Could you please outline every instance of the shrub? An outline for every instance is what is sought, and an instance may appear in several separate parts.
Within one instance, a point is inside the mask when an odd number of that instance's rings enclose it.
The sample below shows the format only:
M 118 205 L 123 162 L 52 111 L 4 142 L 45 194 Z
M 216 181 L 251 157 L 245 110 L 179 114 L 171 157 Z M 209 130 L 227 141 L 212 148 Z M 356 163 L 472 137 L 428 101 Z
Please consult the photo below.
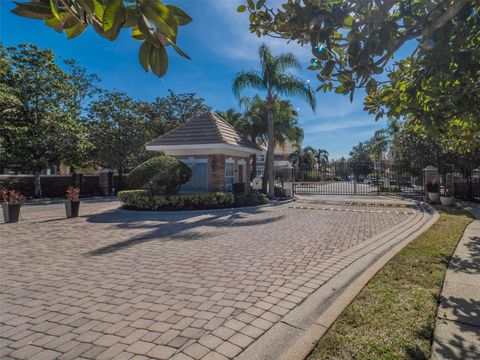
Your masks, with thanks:
M 282 198 L 286 197 L 286 192 L 284 188 L 277 186 L 275 186 L 274 191 L 274 193 L 275 197 L 279 197 Z
M 128 184 L 131 189 L 140 189 L 149 190 L 152 194 L 165 195 L 175 194 L 182 184 L 186 183 L 192 176 L 192 172 L 190 168 L 180 161 L 174 158 L 165 156 L 157 156 L 144 162 L 131 171 L 128 177 Z
M 322 174 L 316 171 L 306 171 L 304 175 L 304 181 L 318 181 L 322 179 Z
M 232 192 L 235 194 L 245 193 L 245 183 L 234 183 L 232 186 Z
M 231 193 L 216 192 L 218 193 L 205 193 L 185 194 L 167 195 L 155 194 L 145 190 L 127 190 L 118 193 L 118 198 L 122 203 L 124 208 L 139 210 L 185 210 L 208 209 L 215 209 L 232 207 L 234 204 L 234 195 Z
M 234 202 L 235 206 L 244 206 L 248 205 L 246 203 L 247 197 L 246 199 L 246 194 L 242 193 L 235 193 L 234 196 Z
M 264 194 L 258 194 L 258 198 L 261 204 L 268 204 L 269 202 L 269 201 L 268 197 Z
M 249 194 L 242 193 L 238 194 L 234 194 L 235 200 L 235 206 L 251 206 L 259 204 L 263 204 L 268 203 L 268 200 L 265 195 L 252 191 L 253 192 L 247 193 Z
M 246 201 L 247 205 L 254 205 L 260 202 L 259 194 L 257 192 L 253 192 L 253 191 L 246 195 Z

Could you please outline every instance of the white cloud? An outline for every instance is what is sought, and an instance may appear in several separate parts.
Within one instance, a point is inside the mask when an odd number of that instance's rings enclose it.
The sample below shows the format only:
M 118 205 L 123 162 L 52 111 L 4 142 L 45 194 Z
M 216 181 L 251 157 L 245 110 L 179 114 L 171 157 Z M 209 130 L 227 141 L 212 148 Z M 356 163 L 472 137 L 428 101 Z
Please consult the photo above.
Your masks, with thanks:
M 363 119 L 359 120 L 347 120 L 333 121 L 320 124 L 316 125 L 305 126 L 309 133 L 314 133 L 329 132 L 342 129 L 355 128 L 372 126 L 376 125 L 373 119 Z
M 222 25 L 226 27 L 215 34 L 216 39 L 208 42 L 214 46 L 214 50 L 220 54 L 233 60 L 254 62 L 258 61 L 257 49 L 260 44 L 265 43 L 269 46 L 274 54 L 285 52 L 293 52 L 300 60 L 303 64 L 309 62 L 312 56 L 311 51 L 308 46 L 303 47 L 293 42 L 288 43 L 287 40 L 279 39 L 266 36 L 259 38 L 254 34 L 250 33 L 249 28 L 248 13 L 237 13 L 237 6 L 246 2 L 241 0 L 216 0 L 208 2 L 210 9 L 217 13 L 217 16 L 222 19 Z M 282 3 L 278 1 L 269 6 L 271 7 Z

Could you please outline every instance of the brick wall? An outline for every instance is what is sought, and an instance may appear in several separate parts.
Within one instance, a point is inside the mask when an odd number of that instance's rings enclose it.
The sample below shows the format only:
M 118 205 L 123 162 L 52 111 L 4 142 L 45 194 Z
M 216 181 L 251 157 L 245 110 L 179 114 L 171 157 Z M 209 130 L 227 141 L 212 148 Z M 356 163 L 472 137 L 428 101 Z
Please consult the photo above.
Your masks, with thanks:
M 209 155 L 209 164 L 213 161 L 215 161 L 215 169 L 213 169 L 209 166 L 209 191 L 216 192 L 221 192 L 225 191 L 225 155 Z

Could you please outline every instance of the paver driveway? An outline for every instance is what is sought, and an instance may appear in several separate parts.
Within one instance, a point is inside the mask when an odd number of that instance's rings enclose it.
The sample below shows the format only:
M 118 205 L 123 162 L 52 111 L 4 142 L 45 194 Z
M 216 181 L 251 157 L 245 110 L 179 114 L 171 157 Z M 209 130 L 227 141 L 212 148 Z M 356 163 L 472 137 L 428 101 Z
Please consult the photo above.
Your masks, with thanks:
M 235 357 L 331 277 L 350 263 L 352 255 L 374 236 L 414 216 L 414 209 L 363 208 L 355 209 L 332 204 L 329 208 L 301 209 L 298 203 L 252 209 L 173 213 L 155 213 L 118 210 L 118 202 L 82 202 L 79 219 L 64 219 L 63 204 L 23 207 L 24 220 L 16 224 L 0 224 L 1 268 L 1 355 L 14 358 L 105 359 L 155 358 L 162 359 L 222 359 Z

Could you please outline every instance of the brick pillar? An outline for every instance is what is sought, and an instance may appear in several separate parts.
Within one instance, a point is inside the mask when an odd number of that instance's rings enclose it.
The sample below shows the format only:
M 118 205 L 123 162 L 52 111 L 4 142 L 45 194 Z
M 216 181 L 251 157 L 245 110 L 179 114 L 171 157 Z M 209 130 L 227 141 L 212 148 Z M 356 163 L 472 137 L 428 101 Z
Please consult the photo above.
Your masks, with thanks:
M 209 155 L 209 191 L 216 192 L 221 192 L 225 191 L 225 155 Z M 212 161 L 215 164 L 212 167 Z
M 423 169 L 423 186 L 424 200 L 427 202 L 434 202 L 432 203 L 438 202 L 438 199 L 431 199 L 429 198 L 427 188 L 428 184 L 437 184 L 438 187 L 440 187 L 440 179 L 438 169 L 433 166 L 428 166 Z

